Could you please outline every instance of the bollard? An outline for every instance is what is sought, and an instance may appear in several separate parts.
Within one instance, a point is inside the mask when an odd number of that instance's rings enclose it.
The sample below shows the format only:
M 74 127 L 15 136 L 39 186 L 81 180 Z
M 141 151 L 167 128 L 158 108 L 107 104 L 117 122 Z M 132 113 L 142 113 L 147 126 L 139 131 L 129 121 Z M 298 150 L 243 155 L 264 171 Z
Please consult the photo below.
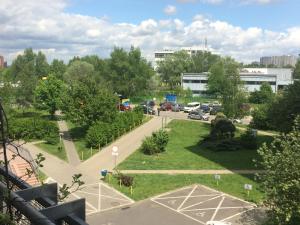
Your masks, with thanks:
M 132 196 L 133 194 L 133 188 L 134 187 L 130 186 L 130 192 Z

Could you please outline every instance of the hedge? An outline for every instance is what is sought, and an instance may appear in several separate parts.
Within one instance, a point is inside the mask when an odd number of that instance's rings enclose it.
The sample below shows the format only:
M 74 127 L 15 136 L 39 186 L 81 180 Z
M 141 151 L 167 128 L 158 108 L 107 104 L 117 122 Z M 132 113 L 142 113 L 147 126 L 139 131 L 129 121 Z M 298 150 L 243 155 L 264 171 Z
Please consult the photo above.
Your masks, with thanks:
M 85 140 L 88 147 L 98 148 L 100 146 L 98 145 L 103 146 L 127 132 L 131 129 L 138 125 L 142 123 L 143 118 L 143 114 L 144 113 L 139 110 L 132 110 L 134 111 L 126 112 L 122 112 L 118 114 L 112 123 L 107 123 L 100 121 L 95 122 L 92 126 L 90 126 L 87 132 Z

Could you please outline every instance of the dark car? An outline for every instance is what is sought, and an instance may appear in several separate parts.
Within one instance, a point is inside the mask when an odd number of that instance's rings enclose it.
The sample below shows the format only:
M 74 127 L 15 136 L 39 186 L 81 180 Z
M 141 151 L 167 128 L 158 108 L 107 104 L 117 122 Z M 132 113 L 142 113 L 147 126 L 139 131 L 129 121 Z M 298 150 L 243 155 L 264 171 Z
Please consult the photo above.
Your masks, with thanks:
M 209 113 L 210 111 L 210 107 L 209 106 L 205 104 L 206 105 L 201 105 L 200 108 L 204 113 Z
M 170 102 L 163 102 L 165 103 L 161 103 L 160 106 L 160 110 L 163 111 L 167 111 L 172 110 L 172 103 Z
M 153 108 L 155 106 L 155 102 L 151 100 L 148 100 L 143 102 L 139 105 L 146 106 L 148 106 Z
M 172 111 L 176 112 L 183 111 L 184 111 L 184 105 L 180 103 L 173 103 L 172 106 Z
M 155 115 L 156 114 L 154 108 L 152 107 L 143 105 L 142 107 L 143 109 L 144 114 Z
M 222 107 L 220 106 L 213 106 L 210 112 L 210 115 L 216 115 L 218 113 L 223 111 Z

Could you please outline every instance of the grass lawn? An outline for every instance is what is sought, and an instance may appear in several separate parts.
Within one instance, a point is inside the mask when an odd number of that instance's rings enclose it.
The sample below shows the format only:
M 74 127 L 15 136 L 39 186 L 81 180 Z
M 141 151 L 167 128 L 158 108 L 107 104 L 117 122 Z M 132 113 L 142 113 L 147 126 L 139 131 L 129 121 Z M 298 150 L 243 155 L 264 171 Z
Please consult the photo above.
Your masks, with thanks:
M 35 145 L 37 146 L 48 153 L 53 155 L 65 161 L 69 161 L 67 159 L 67 157 L 64 146 L 63 145 L 62 143 L 62 150 L 58 150 L 59 144 L 54 145 L 45 143 L 39 143 Z
M 127 158 L 127 159 L 118 166 L 118 169 L 145 170 L 174 169 L 180 169 L 184 170 L 191 169 L 256 169 L 253 160 L 259 157 L 255 150 L 249 150 L 245 149 L 237 151 L 223 151 L 217 152 L 206 149 L 198 144 L 208 133 L 210 129 L 210 124 L 195 122 L 196 121 L 174 120 L 167 126 L 171 129 L 169 133 L 169 142 L 165 152 L 158 155 L 146 155 L 138 150 Z M 260 135 L 258 136 L 260 144 L 266 141 L 271 141 L 273 137 Z
M 243 175 L 243 176 L 235 174 L 225 175 L 221 175 L 221 179 L 218 186 L 212 175 L 172 175 L 150 174 L 131 174 L 134 178 L 133 194 L 132 196 L 130 192 L 130 188 L 124 186 L 120 187 L 116 178 L 112 178 L 110 181 L 110 185 L 111 185 L 126 195 L 135 200 L 140 200 L 155 196 L 159 194 L 193 184 L 201 184 L 215 189 L 240 198 L 253 202 L 258 203 L 262 201 L 264 197 L 264 193 L 260 189 L 258 183 L 254 182 L 253 175 Z M 244 184 L 252 184 L 253 189 L 250 193 L 249 198 L 244 188 Z

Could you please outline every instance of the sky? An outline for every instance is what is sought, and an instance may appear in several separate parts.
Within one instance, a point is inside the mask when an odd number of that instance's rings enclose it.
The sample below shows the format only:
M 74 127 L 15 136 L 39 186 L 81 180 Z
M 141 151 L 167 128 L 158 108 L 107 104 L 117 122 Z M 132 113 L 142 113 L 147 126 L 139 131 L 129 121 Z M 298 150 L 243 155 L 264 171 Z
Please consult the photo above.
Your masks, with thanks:
M 114 46 L 121 47 L 127 50 L 132 46 L 139 47 L 144 57 L 149 60 L 153 60 L 155 51 L 165 49 L 178 49 L 182 47 L 203 47 L 206 38 L 210 49 L 214 52 L 223 56 L 230 56 L 239 61 L 247 63 L 254 61 L 259 61 L 260 56 L 281 55 L 298 55 L 300 51 L 300 0 L 294 0 L 108 0 L 0 0 L 0 55 L 4 56 L 9 63 L 26 48 L 30 47 L 37 51 L 41 50 L 46 54 L 49 61 L 55 58 L 62 59 L 66 61 L 75 56 L 82 56 L 90 54 L 96 54 L 103 58 L 108 57 Z

